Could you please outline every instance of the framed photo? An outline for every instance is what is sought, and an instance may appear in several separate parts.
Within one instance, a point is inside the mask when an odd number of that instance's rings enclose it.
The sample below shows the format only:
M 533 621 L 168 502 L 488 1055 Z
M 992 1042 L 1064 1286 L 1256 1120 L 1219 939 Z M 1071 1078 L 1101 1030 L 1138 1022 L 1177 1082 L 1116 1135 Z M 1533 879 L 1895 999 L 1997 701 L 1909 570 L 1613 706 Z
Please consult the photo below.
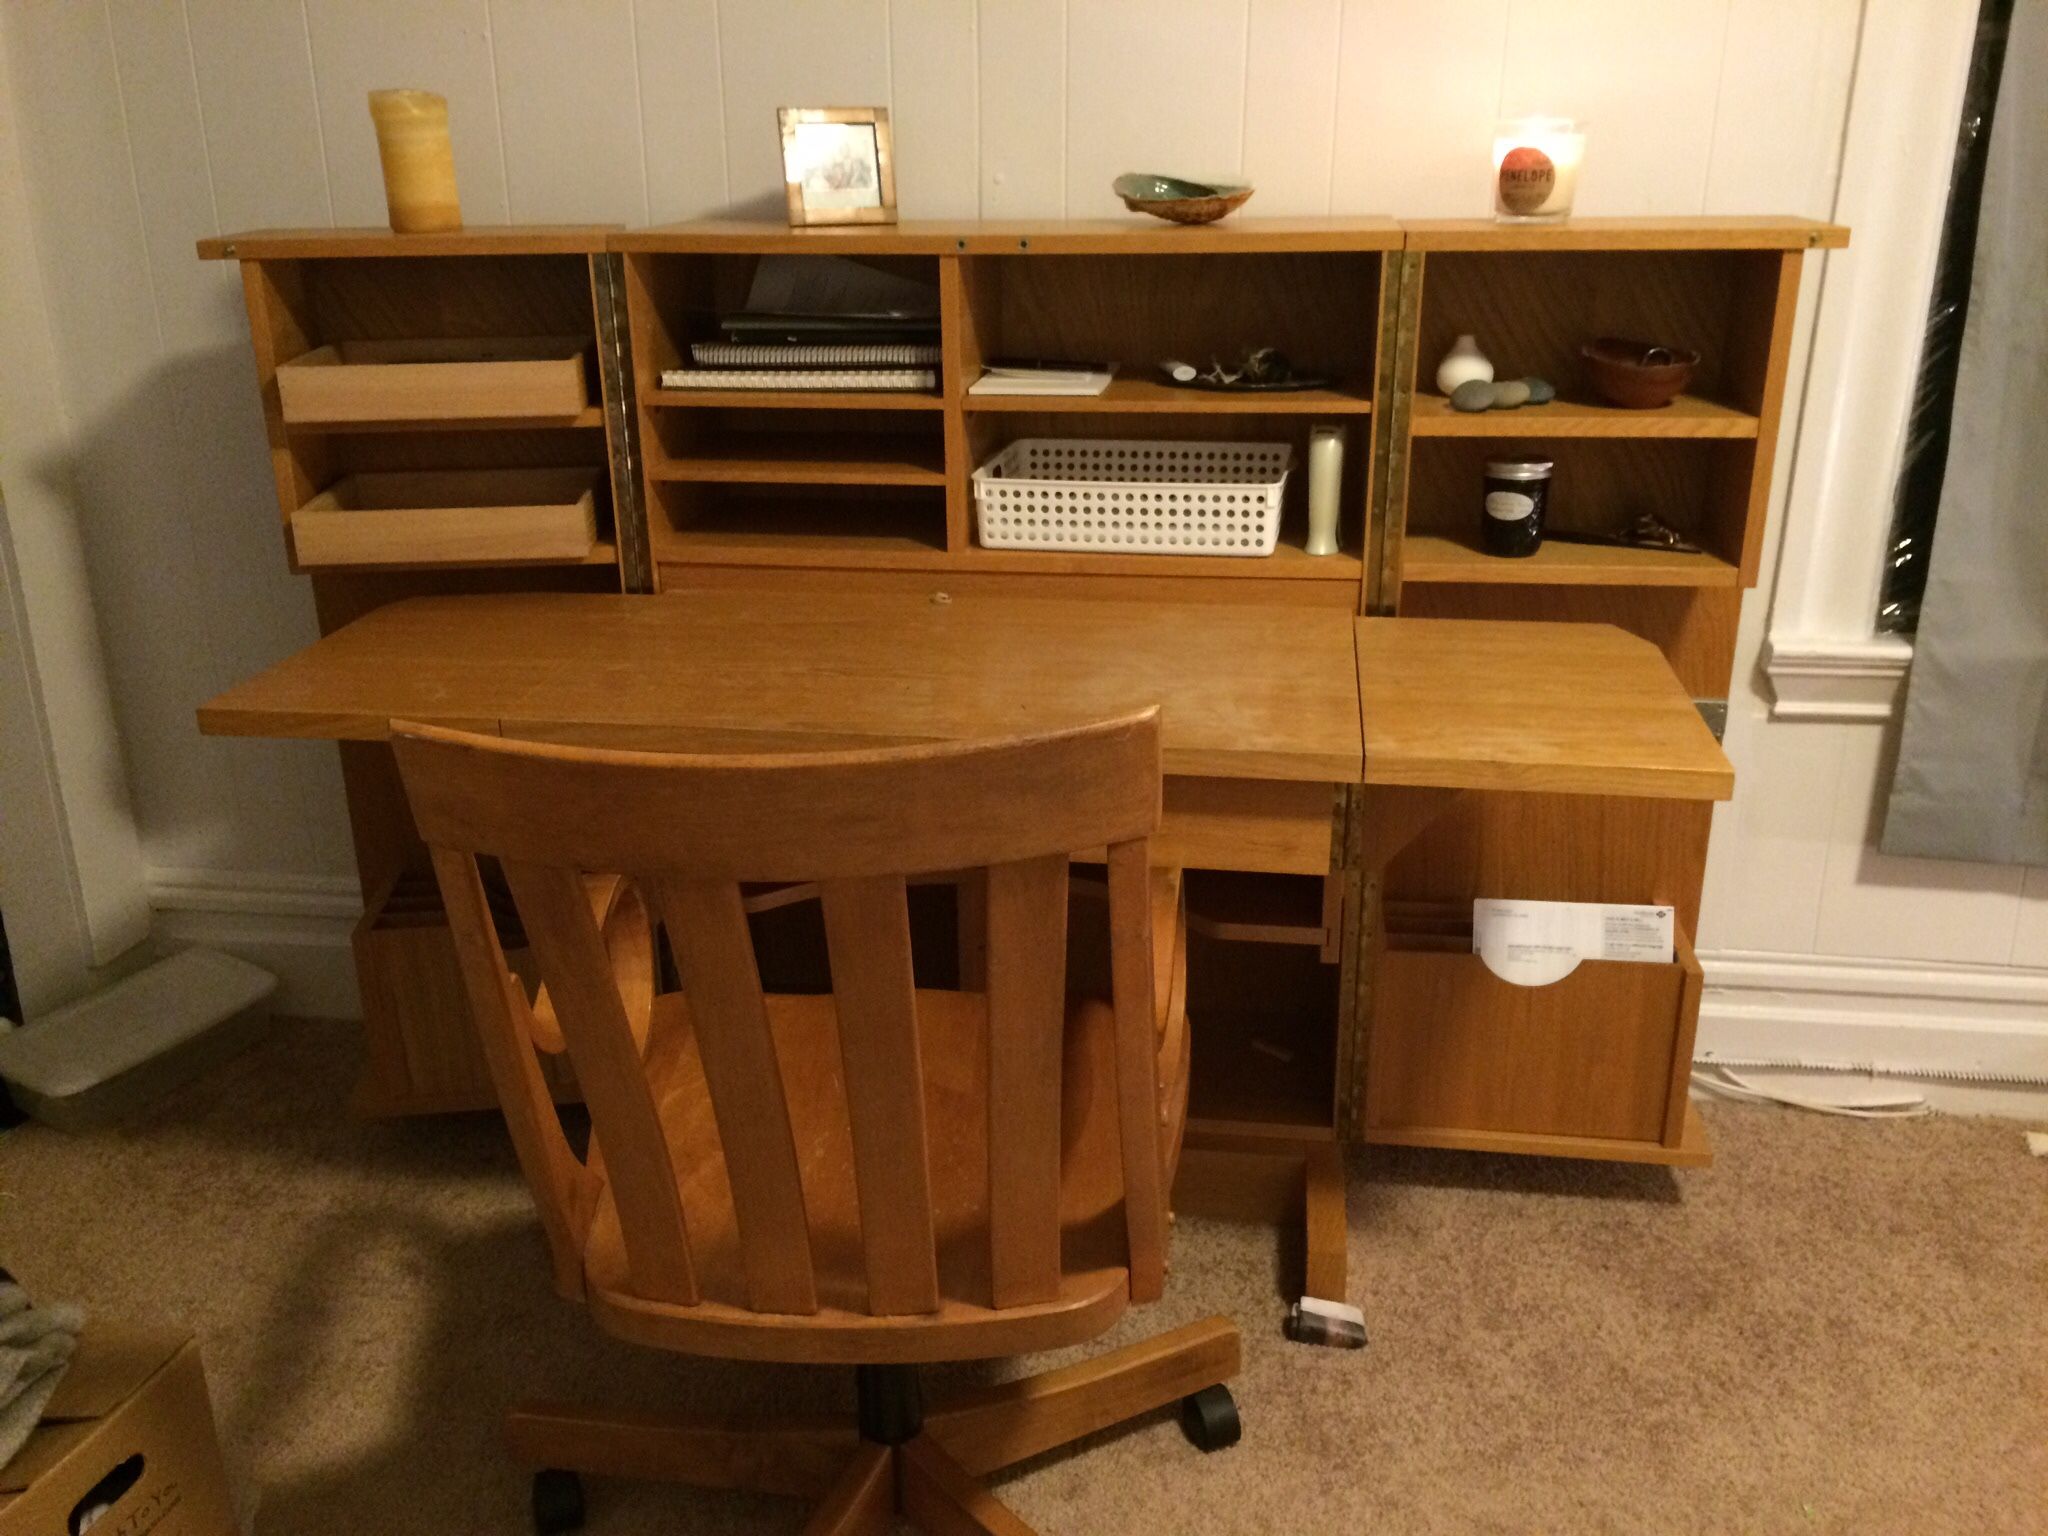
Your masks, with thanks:
M 888 109 L 884 108 L 783 108 L 778 110 L 790 225 L 896 223 L 897 217 Z

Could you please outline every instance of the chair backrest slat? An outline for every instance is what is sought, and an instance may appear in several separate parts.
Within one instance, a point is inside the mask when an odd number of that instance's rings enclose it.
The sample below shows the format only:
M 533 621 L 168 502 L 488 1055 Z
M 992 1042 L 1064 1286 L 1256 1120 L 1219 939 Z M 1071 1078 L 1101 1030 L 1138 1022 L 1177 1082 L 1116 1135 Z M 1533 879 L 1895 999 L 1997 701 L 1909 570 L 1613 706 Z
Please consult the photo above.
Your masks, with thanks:
M 479 1023 L 483 1050 L 523 1174 L 534 1191 L 559 1292 L 578 1297 L 583 1293 L 583 1190 L 586 1172 L 567 1143 L 538 1059 L 529 1045 L 528 1003 L 505 959 L 473 854 L 447 849 L 433 849 L 432 857 L 464 983 Z
M 807 1314 L 817 1311 L 816 1285 L 801 1176 L 783 1078 L 738 884 L 659 876 L 657 898 L 684 991 L 728 1171 L 750 1306 L 760 1312 Z
M 575 870 L 508 858 L 502 864 L 592 1115 L 592 1127 L 615 1195 L 631 1279 L 639 1295 L 693 1306 L 699 1299 L 676 1172 L 654 1097 L 583 879 Z
M 870 1313 L 887 1316 L 935 1312 L 940 1304 L 922 1071 L 906 885 L 902 876 L 872 876 L 823 882 L 821 896 L 840 1031 L 842 1067 L 855 1159 L 856 1185 Z
M 1004 1308 L 1047 1301 L 1057 1294 L 1060 1272 L 1061 1103 L 1068 857 L 1061 854 L 991 866 L 987 871 L 986 966 L 989 1043 L 988 1095 L 990 1256 L 993 1305 Z
M 1164 1218 L 1166 1203 L 1157 1119 L 1158 1021 L 1155 1011 L 1154 887 L 1144 840 L 1112 844 L 1107 851 L 1111 910 L 1129 916 L 1111 926 L 1113 1005 L 1117 1018 L 1116 1083 L 1125 1190 L 1125 1212 L 1133 1301 L 1156 1300 L 1163 1291 L 1165 1250 Z

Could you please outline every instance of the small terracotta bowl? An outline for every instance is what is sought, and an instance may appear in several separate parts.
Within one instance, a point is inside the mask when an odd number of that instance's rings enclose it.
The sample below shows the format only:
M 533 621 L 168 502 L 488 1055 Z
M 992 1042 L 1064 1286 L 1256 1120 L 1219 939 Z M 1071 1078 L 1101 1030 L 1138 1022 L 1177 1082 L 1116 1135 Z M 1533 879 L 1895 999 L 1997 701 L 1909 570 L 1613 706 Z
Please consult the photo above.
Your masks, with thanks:
M 1664 406 L 1685 389 L 1700 361 L 1698 352 L 1609 337 L 1587 342 L 1580 350 L 1589 381 L 1596 394 L 1615 406 L 1634 409 L 1652 409 Z

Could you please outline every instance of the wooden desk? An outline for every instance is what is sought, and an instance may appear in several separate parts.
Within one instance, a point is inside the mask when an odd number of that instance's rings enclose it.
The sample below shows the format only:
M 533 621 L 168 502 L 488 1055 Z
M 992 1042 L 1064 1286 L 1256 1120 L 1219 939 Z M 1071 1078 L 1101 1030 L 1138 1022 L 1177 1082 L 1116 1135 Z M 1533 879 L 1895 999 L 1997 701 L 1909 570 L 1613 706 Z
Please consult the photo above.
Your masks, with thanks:
M 1068 725 L 1161 704 L 1165 811 L 1157 857 L 1185 868 L 1317 877 L 1327 953 L 1336 958 L 1346 916 L 1327 896 L 1346 888 L 1342 811 L 1363 769 L 1351 615 L 1329 609 L 900 593 L 802 594 L 742 590 L 669 597 L 527 594 L 415 599 L 374 610 L 202 707 L 199 722 L 208 733 L 380 742 L 395 717 L 539 739 L 687 751 L 807 749 L 978 738 Z M 1181 1208 L 1271 1215 L 1309 1205 L 1312 1293 L 1344 1300 L 1344 1198 L 1332 1082 L 1320 1082 L 1266 1123 L 1256 1083 L 1189 1122 Z M 453 963 L 439 964 L 430 915 L 385 934 L 374 909 L 357 935 L 372 1059 L 366 1108 L 397 1113 L 492 1102 L 472 1052 Z M 1277 1071 L 1270 1055 L 1198 1075 L 1210 1084 Z M 1323 1063 L 1349 1018 L 1301 1020 L 1303 1032 L 1323 1031 Z M 1245 1045 L 1249 1030 L 1211 1028 L 1212 1053 Z M 387 991 L 388 953 L 405 974 Z M 380 1033 L 379 1008 L 404 1016 Z

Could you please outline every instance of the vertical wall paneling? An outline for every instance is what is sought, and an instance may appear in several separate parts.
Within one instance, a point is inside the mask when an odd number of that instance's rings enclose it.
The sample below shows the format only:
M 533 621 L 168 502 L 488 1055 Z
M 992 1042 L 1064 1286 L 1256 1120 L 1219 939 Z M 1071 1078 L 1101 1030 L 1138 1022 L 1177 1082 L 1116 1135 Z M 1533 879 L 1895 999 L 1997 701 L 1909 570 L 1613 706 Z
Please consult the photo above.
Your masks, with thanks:
M 1342 0 L 1251 0 L 1248 17 L 1243 108 L 1242 175 L 1258 189 L 1251 211 L 1271 215 L 1309 215 L 1329 212 L 1338 86 L 1338 46 L 1342 20 Z
M 978 122 L 976 0 L 888 0 L 889 61 L 895 170 L 900 208 L 905 218 L 973 218 L 978 214 Z
M 1502 115 L 1555 114 L 1585 122 L 1589 140 L 1575 211 L 1606 216 L 1698 213 L 1706 185 L 1728 24 L 1729 0 L 1687 0 L 1682 4 L 1643 5 L 1642 0 L 1577 0 L 1566 6 L 1542 0 L 1514 0 L 1510 12 L 1499 108 Z
M 1862 0 L 1821 0 L 1790 6 L 1779 0 L 1729 0 L 1727 33 L 1704 201 L 1705 212 L 1746 212 L 1764 208 L 1817 217 L 1829 216 Z
M 247 5 L 235 0 L 184 0 L 191 45 L 189 65 L 196 78 L 205 134 L 205 152 L 223 229 L 333 223 L 306 15 L 298 4 Z M 173 69 L 182 61 L 163 60 L 156 67 Z
M 634 18 L 641 121 L 640 151 L 645 167 L 650 221 L 665 222 L 719 214 L 730 199 L 727 180 L 719 11 L 717 0 L 634 0 Z
M 648 188 L 641 155 L 640 75 L 636 59 L 632 0 L 490 0 L 490 17 L 509 192 L 509 216 L 515 222 L 646 222 L 648 215 Z
M 1129 170 L 1177 173 L 1200 179 L 1236 180 L 1241 174 L 1245 105 L 1247 0 L 1068 0 L 1066 215 L 1073 217 L 1107 216 L 1125 211 L 1109 187 L 1115 176 Z
M 781 174 L 774 111 L 779 105 L 889 105 L 895 122 L 899 198 L 906 217 L 1075 217 L 1118 212 L 1107 183 L 1126 168 L 1243 175 L 1260 188 L 1254 214 L 1483 215 L 1495 120 L 1528 109 L 1585 117 L 1591 136 L 1580 207 L 1587 213 L 1833 212 L 1848 94 L 1874 25 L 1895 54 L 1916 23 L 1856 0 L 1458 0 L 844 0 L 271 0 L 0 5 L 12 103 L 68 441 L 47 433 L 38 485 L 75 501 L 146 861 L 162 869 L 318 879 L 350 868 L 333 753 L 313 745 L 211 742 L 195 733 L 190 708 L 211 690 L 299 645 L 313 632 L 305 586 L 283 568 L 234 270 L 192 260 L 191 239 L 219 228 L 382 221 L 382 189 L 363 95 L 375 85 L 419 85 L 449 95 L 464 207 L 471 220 L 669 220 L 723 211 L 779 217 Z M 1885 731 L 1769 722 L 1743 659 L 1727 743 L 1739 770 L 1738 798 L 1720 811 L 1702 945 L 2048 965 L 2048 875 L 1881 858 L 1865 846 L 1880 797 Z M 1783 497 L 1795 458 L 1780 456 L 1779 494 L 1794 516 L 1815 516 L 1810 496 Z M 1741 655 L 1752 659 L 1764 626 L 1763 603 L 1751 601 Z M 1823 263 L 1809 262 L 1804 312 L 1812 315 Z
M 2028 871 L 2024 886 L 2010 964 L 2048 970 L 2048 868 L 2036 868 Z
M 1456 5 L 1417 5 L 1408 0 L 1344 0 L 1330 206 L 1334 213 L 1375 212 L 1412 216 L 1475 216 L 1489 212 L 1490 151 L 1496 119 L 1508 14 L 1507 0 L 1462 0 Z
M 980 0 L 978 38 L 980 215 L 989 219 L 1059 216 L 1066 210 L 1066 109 L 1067 21 L 1065 0 Z
M 458 190 L 466 221 L 495 224 L 507 220 L 505 170 L 498 120 L 499 105 L 487 0 L 444 0 L 432 5 L 409 0 L 304 0 L 323 147 L 337 225 L 382 225 L 387 215 L 375 138 L 366 98 L 372 89 L 411 88 L 435 91 L 447 97 Z
M 889 0 L 837 0 L 832 4 L 758 4 L 721 0 L 720 18 L 724 84 L 726 151 L 733 204 L 752 216 L 781 217 L 785 209 L 777 109 L 784 106 L 890 106 Z M 898 177 L 899 200 L 903 200 L 903 181 Z

